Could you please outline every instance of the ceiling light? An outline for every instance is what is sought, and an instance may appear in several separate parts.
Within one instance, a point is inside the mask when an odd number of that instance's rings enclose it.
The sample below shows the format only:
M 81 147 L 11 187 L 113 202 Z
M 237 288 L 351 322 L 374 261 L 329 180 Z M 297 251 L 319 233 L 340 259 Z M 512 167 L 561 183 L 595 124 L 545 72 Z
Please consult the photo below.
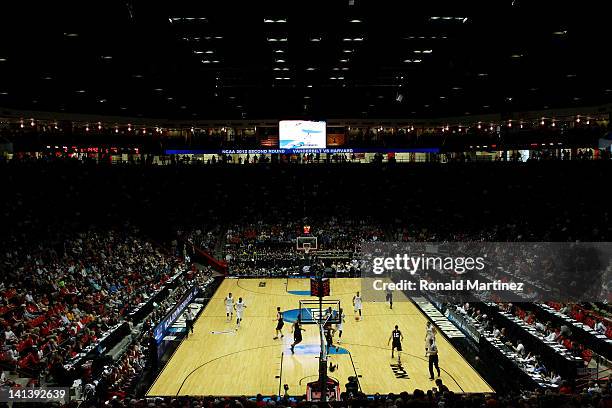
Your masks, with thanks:
M 103 60 L 111 60 L 113 57 L 109 55 L 105 55 L 101 57 Z
M 365 39 L 361 37 L 357 37 L 353 39 L 353 41 L 360 42 L 364 40 Z
M 2 57 L 0 57 L 0 62 L 5 62 L 8 60 L 6 58 Z
M 343 52 L 346 53 L 351 53 L 354 51 L 350 49 L 344 49 Z
M 76 93 L 85 93 L 86 91 L 82 89 L 81 90 L 77 90 Z
M 218 60 L 212 60 L 212 63 L 220 63 L 220 61 Z
M 307 70 L 305 71 L 313 71 L 317 69 L 314 67 L 309 67 L 305 69 Z
M 273 51 L 276 53 L 283 53 L 286 51 L 279 49 Z
M 305 87 L 309 88 L 312 88 L 314 86 L 310 84 Z
M 194 51 L 194 54 L 199 55 L 199 54 L 203 54 L 205 52 L 201 51 Z
M 352 23 L 361 23 L 362 21 L 358 19 L 353 19 L 349 21 Z
M 346 63 L 350 61 L 347 59 L 340 59 L 341 64 L 342 63 Z
M 280 63 L 284 63 L 287 61 L 283 59 L 276 59 L 275 62 Z
M 155 88 L 154 91 L 158 92 L 162 92 L 163 90 L 163 88 Z
M 309 40 L 312 42 L 319 42 L 321 41 L 321 37 L 314 37 Z

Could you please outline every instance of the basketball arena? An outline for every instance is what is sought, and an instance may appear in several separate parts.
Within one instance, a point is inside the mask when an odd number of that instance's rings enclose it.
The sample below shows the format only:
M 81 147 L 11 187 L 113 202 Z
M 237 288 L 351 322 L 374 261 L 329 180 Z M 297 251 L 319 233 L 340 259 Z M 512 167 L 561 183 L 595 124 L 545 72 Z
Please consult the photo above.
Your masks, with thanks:
M 609 67 L 609 13 L 603 4 L 516 0 L 458 2 L 448 1 L 328 0 L 263 2 L 106 0 L 43 2 L 6 0 L 2 5 L 0 54 L 0 407 L 146 408 L 612 408 L 612 217 L 608 188 L 612 175 L 612 77 Z

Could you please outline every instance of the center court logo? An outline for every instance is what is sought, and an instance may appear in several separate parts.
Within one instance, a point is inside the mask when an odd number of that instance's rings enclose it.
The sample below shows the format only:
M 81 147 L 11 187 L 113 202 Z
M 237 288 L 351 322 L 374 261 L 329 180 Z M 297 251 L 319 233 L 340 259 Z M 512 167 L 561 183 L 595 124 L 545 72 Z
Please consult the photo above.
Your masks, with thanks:
M 427 256 L 423 254 L 419 256 L 411 256 L 407 254 L 396 254 L 395 256 L 389 257 L 374 257 L 372 261 L 372 270 L 374 274 L 379 275 L 386 271 L 403 271 L 414 275 L 417 271 L 422 270 L 452 271 L 459 275 L 471 271 L 482 271 L 485 267 L 485 256 L 477 257 L 471 257 L 461 256 L 455 257 Z

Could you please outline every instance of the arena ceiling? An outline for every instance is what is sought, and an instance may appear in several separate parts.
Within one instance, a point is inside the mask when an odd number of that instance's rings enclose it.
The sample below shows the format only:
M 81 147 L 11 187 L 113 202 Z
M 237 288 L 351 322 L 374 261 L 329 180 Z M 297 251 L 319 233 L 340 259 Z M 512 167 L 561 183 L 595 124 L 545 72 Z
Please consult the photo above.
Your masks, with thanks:
M 0 51 L 0 106 L 13 109 L 177 119 L 340 118 L 430 118 L 595 105 L 612 102 L 612 76 L 607 62 L 610 46 L 610 34 L 602 2 L 567 3 L 547 0 L 403 1 L 375 0 L 196 1 L 102 0 L 39 2 L 24 0 L 3 5 Z

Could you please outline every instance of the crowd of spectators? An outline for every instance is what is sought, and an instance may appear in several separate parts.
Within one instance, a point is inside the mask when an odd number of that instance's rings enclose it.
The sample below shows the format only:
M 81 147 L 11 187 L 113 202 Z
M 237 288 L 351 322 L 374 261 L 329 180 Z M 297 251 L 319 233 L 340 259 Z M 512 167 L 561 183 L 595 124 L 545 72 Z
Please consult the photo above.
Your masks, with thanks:
M 148 299 L 171 276 L 181 269 L 180 261 L 167 255 L 148 241 L 141 239 L 136 231 L 126 232 L 90 230 L 50 241 L 33 244 L 23 239 L 5 243 L 0 264 L 0 324 L 3 334 L 0 339 L 0 361 L 4 367 L 34 376 L 43 373 L 50 373 L 50 380 L 61 381 L 65 371 L 62 367 L 68 364 L 82 353 L 102 335 L 126 319 L 130 312 Z
M 175 397 L 140 399 L 113 399 L 109 405 L 113 408 L 254 408 L 272 407 L 277 408 L 316 408 L 320 407 L 335 408 L 507 408 L 609 408 L 612 404 L 612 392 L 609 380 L 601 383 L 594 383 L 581 394 L 572 394 L 568 388 L 561 387 L 557 392 L 552 390 L 518 393 L 504 396 L 475 394 L 456 394 L 448 390 L 444 384 L 437 386 L 435 390 L 426 390 L 416 389 L 402 392 L 398 394 L 376 395 L 369 398 L 362 394 L 350 395 L 343 393 L 341 400 L 324 403 L 307 402 L 303 396 L 291 396 L 287 395 L 267 397 L 260 395 L 254 398 L 188 397 Z

